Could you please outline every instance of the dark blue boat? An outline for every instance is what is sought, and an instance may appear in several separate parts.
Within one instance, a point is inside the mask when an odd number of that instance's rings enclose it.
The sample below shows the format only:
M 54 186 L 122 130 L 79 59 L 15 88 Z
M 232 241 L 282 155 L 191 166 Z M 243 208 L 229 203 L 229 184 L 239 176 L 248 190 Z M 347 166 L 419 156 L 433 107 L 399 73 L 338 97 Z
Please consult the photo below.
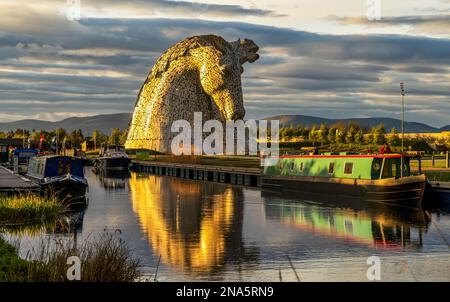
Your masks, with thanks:
M 83 163 L 81 159 L 75 157 L 67 156 L 52 155 L 50 156 L 34 157 L 30 159 L 26 176 L 40 185 L 42 191 L 50 191 L 55 193 L 68 200 L 72 200 L 75 198 L 85 196 L 88 184 L 84 174 Z

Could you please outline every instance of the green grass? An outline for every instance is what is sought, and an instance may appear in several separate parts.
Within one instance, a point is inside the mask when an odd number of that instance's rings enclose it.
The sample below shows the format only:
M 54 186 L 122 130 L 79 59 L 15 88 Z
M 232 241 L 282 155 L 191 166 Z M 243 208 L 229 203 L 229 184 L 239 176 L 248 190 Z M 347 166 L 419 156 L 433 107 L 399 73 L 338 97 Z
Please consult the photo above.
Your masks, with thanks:
M 0 226 L 34 224 L 45 224 L 56 221 L 62 217 L 67 212 L 67 207 L 54 195 L 43 196 L 32 194 L 21 194 L 8 197 L 0 197 Z
M 435 160 L 434 167 L 432 164 L 432 160 L 428 160 L 428 159 L 426 160 L 422 160 L 421 164 L 422 168 L 432 168 L 430 167 L 439 168 L 446 168 L 446 161 L 444 160 Z M 415 161 L 411 161 L 411 167 L 418 167 L 418 161 L 414 160 Z
M 25 277 L 27 269 L 27 261 L 20 258 L 17 254 L 17 249 L 11 245 L 7 243 L 0 237 L 0 282 L 11 281 L 25 281 Z
M 450 182 L 450 172 L 431 171 L 425 171 L 426 177 L 427 175 L 428 180 L 433 181 Z

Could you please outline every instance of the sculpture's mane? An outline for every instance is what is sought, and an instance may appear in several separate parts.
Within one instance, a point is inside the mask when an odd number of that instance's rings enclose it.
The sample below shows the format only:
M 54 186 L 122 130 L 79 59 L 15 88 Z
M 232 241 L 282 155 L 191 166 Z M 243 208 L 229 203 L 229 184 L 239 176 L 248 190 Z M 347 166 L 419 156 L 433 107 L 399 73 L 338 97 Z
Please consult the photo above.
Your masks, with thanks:
M 171 47 L 164 52 L 155 64 L 150 73 L 147 79 L 147 82 L 160 77 L 165 72 L 169 69 L 170 63 L 177 60 L 182 57 L 189 56 L 189 50 L 196 49 L 202 47 L 208 46 L 212 46 L 218 50 L 223 54 L 225 54 L 232 50 L 231 45 L 221 37 L 214 35 L 204 35 L 202 36 L 196 36 L 184 39 Z

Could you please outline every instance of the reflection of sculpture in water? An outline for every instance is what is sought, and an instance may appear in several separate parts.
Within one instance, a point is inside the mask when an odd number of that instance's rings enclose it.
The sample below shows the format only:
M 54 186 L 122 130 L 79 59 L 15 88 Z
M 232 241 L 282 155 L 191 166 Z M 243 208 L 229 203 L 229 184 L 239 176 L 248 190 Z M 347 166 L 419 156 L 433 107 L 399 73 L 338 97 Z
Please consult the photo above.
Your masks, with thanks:
M 130 179 L 130 188 L 134 212 L 137 214 L 141 225 L 156 255 L 161 255 L 162 262 L 190 272 L 203 272 L 210 273 L 220 269 L 228 261 L 238 262 L 243 251 L 242 232 L 242 203 L 235 201 L 236 189 L 214 186 L 207 184 L 176 179 L 148 175 L 140 177 L 133 173 Z
M 203 121 L 213 119 L 223 122 L 230 120 L 243 119 L 245 113 L 243 101 L 241 82 L 242 65 L 246 62 L 253 62 L 259 58 L 257 45 L 253 41 L 245 39 L 229 42 L 218 36 L 209 35 L 188 38 L 176 44 L 163 53 L 154 66 L 140 90 L 137 99 L 132 119 L 128 131 L 125 147 L 131 149 L 145 148 L 167 153 L 170 152 L 170 146 L 173 136 L 177 134 L 171 132 L 171 127 L 174 121 L 184 119 L 193 125 L 193 112 L 203 112 Z
M 406 249 L 416 249 L 422 247 L 422 234 L 428 230 L 429 220 L 422 210 L 418 209 L 408 209 L 384 206 L 370 205 L 364 209 L 355 209 L 347 206 L 344 208 L 338 208 L 339 203 L 333 205 L 327 204 L 322 204 L 319 206 L 305 203 L 285 202 L 281 202 L 278 204 L 272 202 L 266 205 L 266 214 L 269 219 L 273 219 L 280 220 L 287 225 L 293 226 L 302 230 L 329 237 L 339 238 L 373 246 L 383 248 Z M 417 238 L 413 238 L 412 233 L 417 232 Z

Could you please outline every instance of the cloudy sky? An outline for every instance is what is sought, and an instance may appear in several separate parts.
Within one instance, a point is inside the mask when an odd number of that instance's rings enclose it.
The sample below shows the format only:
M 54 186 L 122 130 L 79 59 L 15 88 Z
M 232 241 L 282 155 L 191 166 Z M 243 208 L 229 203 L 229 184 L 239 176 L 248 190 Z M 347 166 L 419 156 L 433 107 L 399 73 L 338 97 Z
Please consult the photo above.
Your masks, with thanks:
M 377 0 L 218 0 L 175 1 L 153 0 L 118 1 L 96 0 L 81 0 L 80 20 L 73 20 L 73 0 L 46 0 L 36 1 L 0 0 L 0 122 L 29 118 L 59 120 L 67 117 L 132 111 L 138 90 L 159 55 L 171 45 L 188 36 L 214 33 L 230 41 L 240 38 L 250 38 L 260 46 L 260 59 L 252 64 L 245 64 L 243 79 L 246 118 L 258 118 L 278 114 L 302 114 L 333 118 L 381 116 L 400 118 L 399 82 L 404 81 L 407 87 L 407 120 L 422 122 L 435 126 L 450 125 L 450 0 L 381 0 L 380 21 L 373 20 Z

